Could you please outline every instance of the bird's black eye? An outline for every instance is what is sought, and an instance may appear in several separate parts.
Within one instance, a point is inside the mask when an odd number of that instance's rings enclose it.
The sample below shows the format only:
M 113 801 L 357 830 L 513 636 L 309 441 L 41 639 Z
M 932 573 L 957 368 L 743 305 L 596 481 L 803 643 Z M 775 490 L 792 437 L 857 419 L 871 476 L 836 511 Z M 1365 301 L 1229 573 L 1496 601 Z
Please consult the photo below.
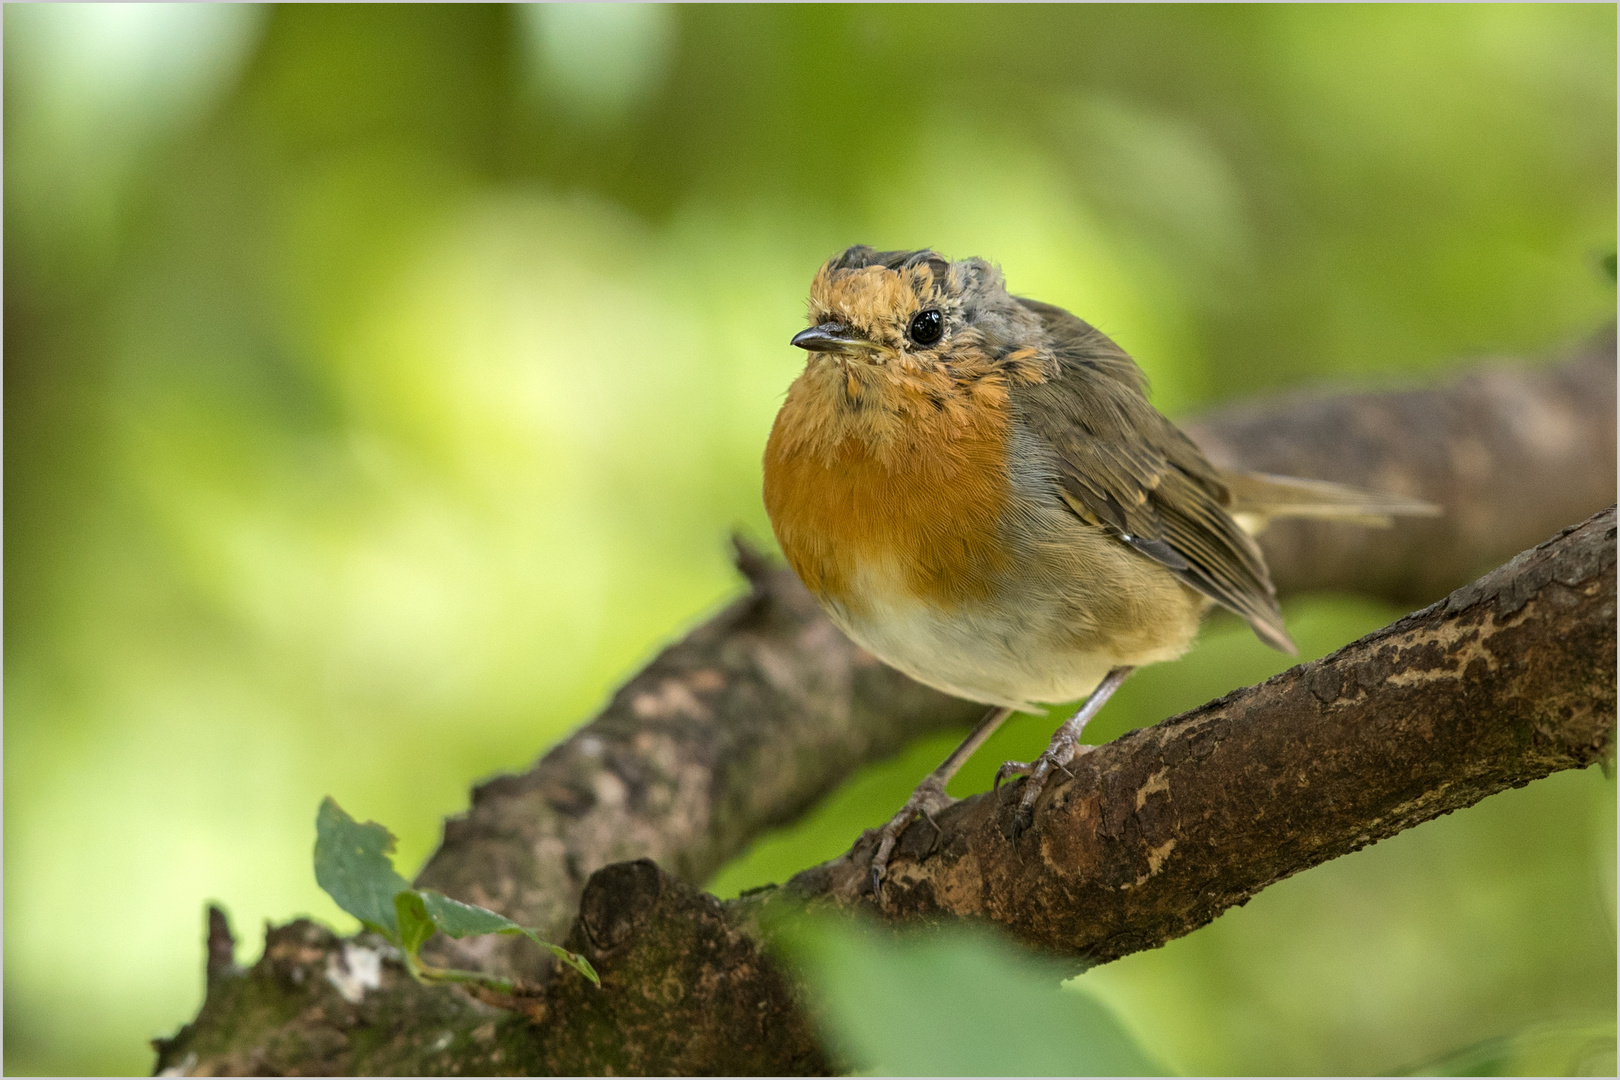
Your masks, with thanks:
M 928 309 L 918 313 L 911 321 L 909 328 L 909 336 L 917 344 L 927 346 L 939 341 L 943 331 L 943 318 L 941 312 L 936 309 Z

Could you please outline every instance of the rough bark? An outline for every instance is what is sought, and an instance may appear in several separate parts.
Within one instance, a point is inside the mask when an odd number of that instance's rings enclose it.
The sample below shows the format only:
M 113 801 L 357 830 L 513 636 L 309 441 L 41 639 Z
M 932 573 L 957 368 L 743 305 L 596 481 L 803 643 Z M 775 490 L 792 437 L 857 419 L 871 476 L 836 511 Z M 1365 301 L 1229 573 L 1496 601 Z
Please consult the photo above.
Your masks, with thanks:
M 249 970 L 210 970 L 204 1006 L 195 1021 L 171 1040 L 157 1040 L 158 1071 L 174 1075 L 825 1075 L 830 1069 L 795 987 L 762 955 L 750 921 L 644 860 L 604 867 L 589 879 L 569 946 L 591 956 L 602 977 L 601 990 L 574 975 L 513 998 L 490 994 L 487 1001 L 449 985 L 425 986 L 411 980 L 390 945 L 370 933 L 345 941 L 307 919 L 267 929 L 264 957 Z
M 892 917 L 959 917 L 989 921 L 1046 950 L 1096 963 L 1160 944 L 1202 925 L 1272 882 L 1502 790 L 1612 756 L 1616 697 L 1615 511 L 1611 506 L 1437 603 L 1326 657 L 1094 750 L 1043 795 L 1030 831 L 1008 839 L 1018 788 L 975 796 L 905 831 L 882 911 Z M 799 875 L 785 888 L 722 904 L 644 860 L 607 867 L 590 876 L 567 944 L 587 956 L 603 976 L 600 991 L 571 973 L 482 1002 L 453 987 L 418 987 L 376 939 L 344 942 L 306 921 L 268 931 L 265 957 L 249 973 L 223 967 L 222 920 L 210 914 L 209 995 L 196 1022 L 159 1047 L 159 1066 L 194 1073 L 815 1073 L 829 1068 L 795 988 L 767 957 L 758 925 L 762 908 L 812 902 L 873 908 L 864 884 L 872 848 L 865 838 L 846 856 Z

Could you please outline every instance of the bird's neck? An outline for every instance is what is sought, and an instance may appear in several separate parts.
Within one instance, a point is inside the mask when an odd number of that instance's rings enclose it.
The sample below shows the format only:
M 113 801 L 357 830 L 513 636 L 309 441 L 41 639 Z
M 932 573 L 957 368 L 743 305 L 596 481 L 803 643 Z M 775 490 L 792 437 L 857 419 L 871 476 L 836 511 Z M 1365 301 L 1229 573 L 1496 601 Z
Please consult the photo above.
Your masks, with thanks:
M 907 469 L 942 452 L 949 456 L 949 446 L 964 440 L 972 442 L 1005 430 L 1008 401 L 1006 373 L 987 363 L 924 367 L 893 361 L 877 365 L 817 358 L 793 384 L 773 430 L 772 440 L 786 456 L 813 458 L 827 464 L 860 456 L 887 467 Z

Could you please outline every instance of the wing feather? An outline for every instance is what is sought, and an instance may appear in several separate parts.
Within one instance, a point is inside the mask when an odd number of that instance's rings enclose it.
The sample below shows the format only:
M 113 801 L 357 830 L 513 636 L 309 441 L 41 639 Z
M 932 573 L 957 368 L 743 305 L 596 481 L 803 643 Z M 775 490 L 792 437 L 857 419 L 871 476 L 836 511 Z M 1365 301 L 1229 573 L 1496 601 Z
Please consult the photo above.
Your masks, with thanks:
M 1085 522 L 1107 528 L 1123 542 L 1169 569 L 1183 582 L 1243 617 L 1263 640 L 1287 653 L 1296 651 L 1283 626 L 1272 585 L 1260 551 L 1227 510 L 1231 495 L 1221 476 L 1194 444 L 1146 401 L 1144 377 L 1129 356 L 1102 333 L 1060 308 L 1020 298 L 1019 302 L 1040 316 L 1058 364 L 1058 377 L 1025 389 L 1019 397 L 1025 422 L 1051 446 L 1059 466 L 1060 493 L 1067 506 Z

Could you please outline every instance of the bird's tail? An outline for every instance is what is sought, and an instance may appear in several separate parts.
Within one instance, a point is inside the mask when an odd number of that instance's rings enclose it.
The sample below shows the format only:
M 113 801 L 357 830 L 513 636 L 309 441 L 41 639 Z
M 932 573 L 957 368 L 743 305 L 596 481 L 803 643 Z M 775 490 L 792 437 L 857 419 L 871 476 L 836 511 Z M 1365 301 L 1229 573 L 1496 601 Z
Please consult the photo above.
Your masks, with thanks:
M 1230 492 L 1229 512 L 1246 532 L 1256 536 L 1275 519 L 1289 517 L 1331 520 L 1377 527 L 1390 527 L 1395 516 L 1440 516 L 1441 507 L 1419 499 L 1373 492 L 1328 482 L 1234 470 L 1223 473 L 1222 478 Z

